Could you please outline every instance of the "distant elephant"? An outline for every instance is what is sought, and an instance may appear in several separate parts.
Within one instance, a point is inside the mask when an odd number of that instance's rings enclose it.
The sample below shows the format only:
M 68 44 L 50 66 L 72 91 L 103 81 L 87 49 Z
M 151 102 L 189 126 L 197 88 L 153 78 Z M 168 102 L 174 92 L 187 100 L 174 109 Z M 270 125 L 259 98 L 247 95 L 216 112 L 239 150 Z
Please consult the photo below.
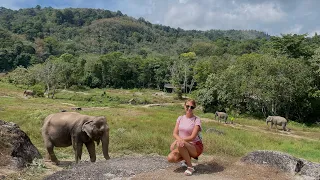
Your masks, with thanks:
M 287 121 L 284 117 L 278 116 L 268 116 L 266 120 L 267 126 L 270 121 L 271 123 L 271 130 L 274 124 L 276 127 L 277 130 L 277 125 L 281 125 L 283 130 L 286 131 L 287 131 L 286 124 L 287 126 Z
M 47 150 L 47 159 L 50 160 L 56 164 L 59 164 L 59 162 L 55 155 L 53 151 L 54 147 L 67 147 L 72 145 L 75 152 L 75 160 L 77 164 L 79 159 L 81 161 L 82 150 L 83 144 L 85 144 L 89 153 L 91 162 L 96 162 L 96 154 L 94 140 L 99 146 L 99 142 L 102 141 L 102 149 L 104 157 L 106 160 L 110 159 L 108 152 L 109 142 L 109 128 L 105 116 L 93 116 L 83 115 L 79 113 L 75 112 L 58 112 L 60 113 L 51 114 L 47 116 L 44 122 L 42 129 L 42 134 L 45 146 Z
M 220 123 L 222 118 L 226 124 L 227 122 L 228 117 L 227 113 L 223 112 L 220 112 L 216 111 L 215 114 L 215 120 L 218 115 L 218 120 Z
M 25 90 L 23 94 L 26 96 L 33 96 L 34 94 L 35 93 L 31 90 Z

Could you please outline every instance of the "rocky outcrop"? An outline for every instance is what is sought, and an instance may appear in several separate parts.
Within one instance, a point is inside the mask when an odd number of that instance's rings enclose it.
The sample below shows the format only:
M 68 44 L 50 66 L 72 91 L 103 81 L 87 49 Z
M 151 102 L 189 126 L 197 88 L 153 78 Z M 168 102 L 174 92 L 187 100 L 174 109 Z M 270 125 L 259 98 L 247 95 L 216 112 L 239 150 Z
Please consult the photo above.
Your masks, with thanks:
M 320 164 L 307 161 L 307 160 L 297 158 L 285 153 L 274 151 L 260 150 L 258 151 L 251 152 L 244 156 L 241 160 L 241 161 L 249 163 L 253 163 L 266 165 L 274 167 L 277 169 L 287 172 L 293 175 L 301 176 L 304 179 L 315 179 L 319 180 L 320 178 Z
M 41 156 L 39 152 L 35 146 L 32 143 L 26 133 L 21 130 L 17 124 L 11 122 L 7 122 L 0 120 L 0 151 L 1 153 L 0 166 L 7 166 L 5 167 L 14 169 L 26 167 L 27 163 L 32 163 L 33 159 L 37 158 L 41 158 Z

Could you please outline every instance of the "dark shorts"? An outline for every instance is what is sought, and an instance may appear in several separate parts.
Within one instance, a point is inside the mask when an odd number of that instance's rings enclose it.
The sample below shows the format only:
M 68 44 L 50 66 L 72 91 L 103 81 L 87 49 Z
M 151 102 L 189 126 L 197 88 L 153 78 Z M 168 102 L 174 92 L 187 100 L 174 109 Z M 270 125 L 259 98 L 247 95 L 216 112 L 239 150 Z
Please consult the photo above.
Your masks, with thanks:
M 196 149 L 197 153 L 197 157 L 201 155 L 203 151 L 203 146 L 202 141 L 198 141 L 194 143 L 194 145 Z

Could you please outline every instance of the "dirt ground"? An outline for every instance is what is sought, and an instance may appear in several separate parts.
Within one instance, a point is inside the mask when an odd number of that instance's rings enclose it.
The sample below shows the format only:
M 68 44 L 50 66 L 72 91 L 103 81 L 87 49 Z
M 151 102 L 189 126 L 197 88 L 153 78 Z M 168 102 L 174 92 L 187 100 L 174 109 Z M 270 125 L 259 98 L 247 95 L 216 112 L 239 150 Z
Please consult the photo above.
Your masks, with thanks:
M 228 179 L 238 179 L 254 180 L 258 179 L 262 180 L 267 179 L 280 180 L 293 179 L 293 175 L 288 174 L 266 166 L 252 165 L 243 163 L 236 159 L 221 157 L 207 156 L 203 155 L 198 161 L 193 163 L 196 171 L 193 175 L 189 177 L 184 175 L 185 168 L 180 166 L 179 164 L 175 164 L 165 169 L 157 170 L 153 172 L 141 173 L 131 179 L 194 179 L 206 180 L 217 179 L 221 180 Z
M 192 161 L 196 171 L 192 176 L 184 176 L 185 167 L 181 167 L 179 163 L 168 163 L 165 157 L 159 156 L 141 156 L 132 156 L 116 158 L 105 161 L 102 160 L 95 163 L 83 162 L 70 169 L 59 171 L 46 177 L 47 180 L 68 179 L 145 179 L 198 179 L 202 180 L 211 179 L 229 179 L 263 180 L 267 179 L 278 180 L 297 179 L 293 175 L 282 172 L 270 167 L 258 165 L 247 164 L 239 161 L 240 159 L 224 157 L 201 155 L 198 161 Z

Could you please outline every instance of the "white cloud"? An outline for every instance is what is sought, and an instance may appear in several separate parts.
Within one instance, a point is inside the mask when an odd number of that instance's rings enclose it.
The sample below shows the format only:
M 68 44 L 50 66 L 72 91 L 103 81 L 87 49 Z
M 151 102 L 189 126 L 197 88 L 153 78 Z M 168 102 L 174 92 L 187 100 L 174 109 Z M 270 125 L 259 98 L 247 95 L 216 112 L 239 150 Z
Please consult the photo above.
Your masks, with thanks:
M 277 22 L 281 21 L 285 18 L 286 14 L 286 13 L 281 10 L 275 3 L 269 2 L 264 2 L 266 3 L 256 4 L 245 4 L 241 5 L 238 9 L 235 9 L 239 16 L 239 18 L 243 18 L 248 20 L 261 21 L 268 23 Z
M 187 3 L 189 1 L 187 0 L 179 0 L 179 3 Z
M 199 1 L 190 1 L 184 4 L 178 4 L 174 6 L 170 7 L 164 18 L 164 24 L 169 25 L 175 27 L 180 27 L 186 29 L 199 29 L 203 30 L 212 29 L 253 29 L 257 27 L 257 25 L 264 23 L 269 23 L 269 24 L 283 21 L 286 17 L 286 13 L 279 8 L 276 4 L 269 2 L 258 4 L 242 4 L 232 1 L 231 4 L 226 4 L 222 1 L 212 0 L 208 0 L 207 3 L 199 3 Z
M 284 31 L 284 34 L 300 34 L 303 27 L 301 24 L 296 24 L 290 27 L 289 28 L 288 30 Z
M 308 32 L 308 37 L 313 37 L 315 34 L 316 32 L 318 36 L 319 34 L 320 36 L 320 27 L 318 27 L 316 28 L 310 32 Z

